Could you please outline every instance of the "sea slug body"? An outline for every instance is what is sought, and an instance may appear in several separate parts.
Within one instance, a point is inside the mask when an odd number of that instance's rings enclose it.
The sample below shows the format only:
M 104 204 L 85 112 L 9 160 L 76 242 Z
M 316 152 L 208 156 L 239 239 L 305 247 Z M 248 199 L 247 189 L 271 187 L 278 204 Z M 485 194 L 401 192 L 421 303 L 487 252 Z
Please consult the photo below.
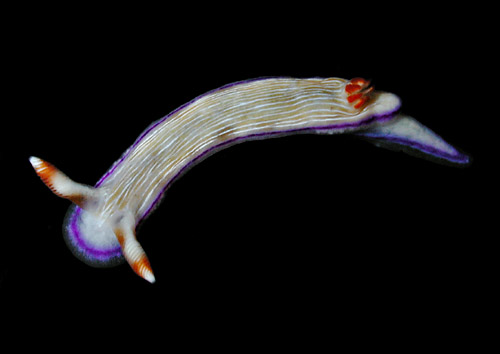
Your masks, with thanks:
M 401 101 L 395 94 L 375 91 L 368 81 L 360 78 L 349 80 L 334 78 L 320 79 L 262 78 L 229 84 L 198 97 L 150 125 L 100 180 L 92 187 L 75 182 L 49 163 L 36 157 L 31 157 L 30 162 L 41 179 L 56 195 L 70 200 L 75 204 L 69 209 L 63 228 L 65 240 L 74 254 L 89 265 L 103 267 L 119 264 L 125 259 L 136 273 L 151 283 L 155 280 L 148 258 L 136 238 L 135 228 L 157 205 L 165 190 L 179 175 L 196 162 L 221 148 L 252 139 L 273 137 L 291 133 L 319 133 L 323 134 L 352 133 L 378 144 L 382 142 L 419 152 L 433 159 L 459 165 L 469 164 L 469 158 L 413 118 L 400 113 Z

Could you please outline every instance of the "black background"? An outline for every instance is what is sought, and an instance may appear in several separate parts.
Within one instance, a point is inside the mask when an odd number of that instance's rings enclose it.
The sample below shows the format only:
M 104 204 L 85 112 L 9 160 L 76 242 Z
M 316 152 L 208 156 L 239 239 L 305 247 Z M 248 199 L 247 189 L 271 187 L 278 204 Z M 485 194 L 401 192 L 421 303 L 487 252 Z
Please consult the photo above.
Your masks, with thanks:
M 8 74 L 11 81 L 7 103 L 15 107 L 6 120 L 1 156 L 7 208 L 2 239 L 0 285 L 4 310 L 11 310 L 21 324 L 42 322 L 58 314 L 62 324 L 84 317 L 94 321 L 94 333 L 104 333 L 110 324 L 123 328 L 122 335 L 139 338 L 152 337 L 149 328 L 162 328 L 170 341 L 187 345 L 228 346 L 228 338 L 236 339 L 236 348 L 259 347 L 269 338 L 274 348 L 286 344 L 310 346 L 341 337 L 352 345 L 387 345 L 396 336 L 412 347 L 434 339 L 464 343 L 463 333 L 481 304 L 476 300 L 485 285 L 481 278 L 490 260 L 481 254 L 485 244 L 481 196 L 491 185 L 483 169 L 488 160 L 481 152 L 483 125 L 476 113 L 484 100 L 474 95 L 487 79 L 464 54 L 484 55 L 480 45 L 467 40 L 468 27 L 458 18 L 436 10 L 411 21 L 412 8 L 383 16 L 366 7 L 339 18 L 314 7 L 288 12 L 249 11 L 245 8 L 216 16 L 202 9 L 180 11 L 149 9 L 65 9 L 60 16 L 45 7 L 43 16 L 34 9 L 22 15 L 11 28 Z M 93 269 L 73 257 L 62 240 L 61 225 L 69 203 L 52 195 L 34 173 L 27 159 L 31 154 L 50 161 L 76 181 L 93 185 L 150 123 L 197 96 L 231 82 L 264 76 L 369 78 L 377 89 L 399 94 L 405 111 L 475 158 L 472 166 L 462 169 L 439 165 L 403 154 L 378 148 L 348 136 L 299 135 L 240 144 L 221 151 L 198 164 L 170 187 L 160 207 L 139 227 L 138 238 L 148 254 L 157 280 L 153 286 L 134 274 L 127 264 L 111 269 Z

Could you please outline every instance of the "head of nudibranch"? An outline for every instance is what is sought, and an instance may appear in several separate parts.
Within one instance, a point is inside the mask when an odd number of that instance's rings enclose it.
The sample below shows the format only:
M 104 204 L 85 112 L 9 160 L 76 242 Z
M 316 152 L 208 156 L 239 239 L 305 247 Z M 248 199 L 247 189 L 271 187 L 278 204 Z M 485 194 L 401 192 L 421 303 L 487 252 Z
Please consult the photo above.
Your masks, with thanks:
M 69 248 L 76 257 L 88 265 L 95 267 L 112 267 L 127 261 L 135 272 L 143 278 L 150 282 L 154 282 L 155 280 L 149 261 L 135 236 L 135 219 L 125 210 L 109 215 L 100 211 L 100 207 L 105 199 L 105 194 L 97 188 L 78 183 L 69 178 L 61 171 L 51 164 L 37 157 L 31 157 L 30 161 L 37 174 L 53 193 L 74 203 L 69 209 L 63 224 L 63 236 Z

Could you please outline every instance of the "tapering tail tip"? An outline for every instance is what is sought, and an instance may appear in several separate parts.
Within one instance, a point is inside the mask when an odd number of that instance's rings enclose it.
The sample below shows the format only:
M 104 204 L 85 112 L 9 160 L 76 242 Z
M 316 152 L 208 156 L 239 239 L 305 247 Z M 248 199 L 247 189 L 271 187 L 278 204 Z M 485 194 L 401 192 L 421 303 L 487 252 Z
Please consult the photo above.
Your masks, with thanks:
M 471 157 L 455 148 L 434 132 L 414 118 L 400 112 L 395 118 L 383 124 L 371 126 L 367 129 L 355 133 L 356 135 L 364 137 L 373 142 L 378 146 L 401 150 L 419 157 L 425 158 L 438 163 L 450 164 L 454 166 L 467 166 L 472 162 Z

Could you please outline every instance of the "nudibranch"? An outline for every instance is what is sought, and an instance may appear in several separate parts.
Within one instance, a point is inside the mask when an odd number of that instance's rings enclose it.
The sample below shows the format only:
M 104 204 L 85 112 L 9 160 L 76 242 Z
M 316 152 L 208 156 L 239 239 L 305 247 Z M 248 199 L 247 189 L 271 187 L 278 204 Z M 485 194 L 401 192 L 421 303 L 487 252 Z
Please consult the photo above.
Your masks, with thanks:
M 136 227 L 157 205 L 166 189 L 182 172 L 210 153 L 233 144 L 258 138 L 276 137 L 292 133 L 349 133 L 358 135 L 379 145 L 383 142 L 454 164 L 464 165 L 469 163 L 469 157 L 453 147 L 436 134 L 411 117 L 400 113 L 401 101 L 395 94 L 373 90 L 369 81 L 363 79 L 319 78 L 302 79 L 288 78 L 261 78 L 230 84 L 201 95 L 149 126 L 123 155 L 93 187 L 75 182 L 51 164 L 37 157 L 31 157 L 30 161 L 39 177 L 55 194 L 74 202 L 67 214 L 63 227 L 64 239 L 74 255 L 89 265 L 100 267 L 114 266 L 126 260 L 138 275 L 150 282 L 156 281 L 149 261 L 135 234 Z

